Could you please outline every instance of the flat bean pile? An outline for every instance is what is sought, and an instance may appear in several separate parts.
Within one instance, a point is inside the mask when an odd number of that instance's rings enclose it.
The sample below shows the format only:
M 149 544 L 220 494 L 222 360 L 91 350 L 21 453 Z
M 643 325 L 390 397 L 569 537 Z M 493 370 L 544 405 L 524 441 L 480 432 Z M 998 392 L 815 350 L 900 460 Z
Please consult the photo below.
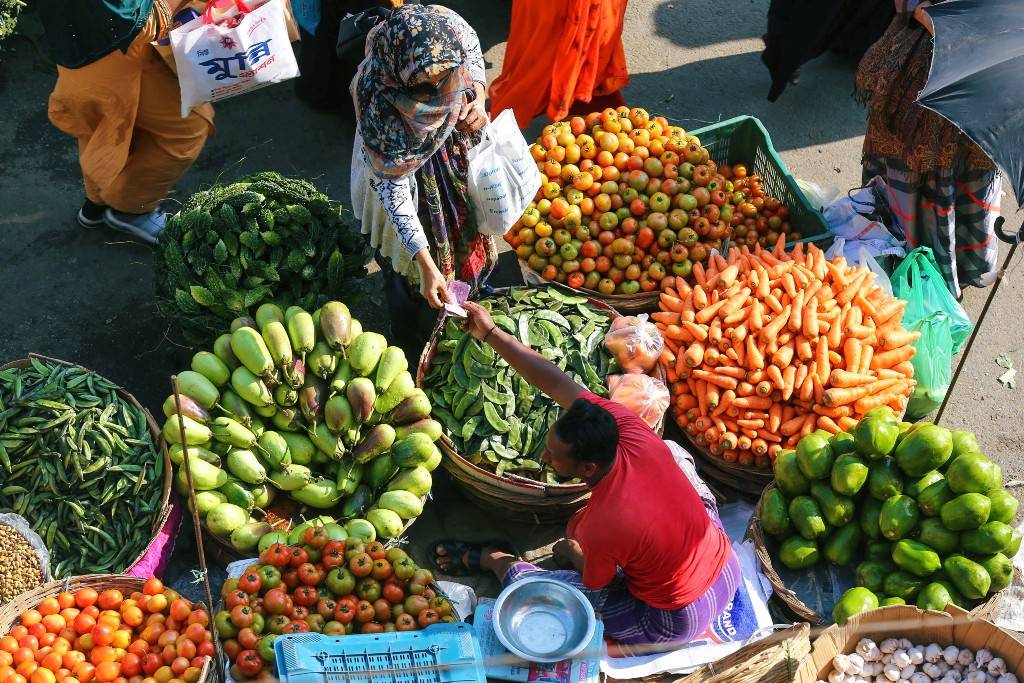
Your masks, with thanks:
M 49 547 L 54 578 L 84 574 L 120 572 L 145 548 L 152 536 L 154 521 L 161 511 L 164 462 L 151 437 L 144 411 L 119 396 L 117 386 L 85 368 L 32 358 L 30 367 L 10 368 L 0 374 L 0 512 L 12 511 L 25 517 Z

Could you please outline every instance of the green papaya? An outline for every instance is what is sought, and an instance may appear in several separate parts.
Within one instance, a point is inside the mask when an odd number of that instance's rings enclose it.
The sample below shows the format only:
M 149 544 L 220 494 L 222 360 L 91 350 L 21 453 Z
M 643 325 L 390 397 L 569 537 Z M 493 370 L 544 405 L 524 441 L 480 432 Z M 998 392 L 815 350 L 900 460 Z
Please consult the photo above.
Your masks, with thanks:
M 835 530 L 829 537 L 825 544 L 822 552 L 826 559 L 838 566 L 848 566 L 859 550 L 862 537 L 862 533 L 857 522 L 850 522 Z
M 348 349 L 348 357 L 353 370 L 358 376 L 367 377 L 375 371 L 383 353 L 387 347 L 387 341 L 382 335 L 372 332 L 364 332 L 352 341 Z
M 342 517 L 347 518 L 362 514 L 373 502 L 373 491 L 365 484 L 360 484 L 352 495 L 346 498 L 342 505 L 341 511 Z
M 1014 569 L 1012 560 L 1003 553 L 995 553 L 977 558 L 977 562 L 986 572 L 990 578 L 990 585 L 988 593 L 993 594 L 1006 588 L 1011 584 L 1013 577 Z
M 1009 557 L 1015 558 L 1019 551 L 1024 537 L 1018 530 L 1014 529 L 1011 535 L 1011 539 L 1006 548 L 1003 552 Z
M 286 443 L 291 457 L 291 462 L 301 465 L 308 465 L 312 462 L 312 458 L 316 448 L 312 441 L 306 435 L 286 432 L 278 433 Z
M 894 455 L 896 461 L 899 466 L 908 477 L 919 477 L 932 470 L 938 469 L 948 461 L 952 453 L 952 438 L 949 430 L 941 426 L 930 423 L 923 423 L 901 442 L 895 450 Z
M 932 575 L 941 567 L 941 561 L 939 555 L 930 547 L 920 542 L 908 539 L 902 539 L 895 544 L 892 551 L 893 562 L 901 569 L 922 578 Z
M 238 367 L 240 363 L 230 347 L 231 334 L 226 333 L 219 336 L 213 343 L 213 352 L 231 371 Z
M 231 385 L 237 395 L 253 406 L 260 407 L 270 406 L 274 404 L 272 393 L 265 383 L 245 366 L 241 365 L 233 371 L 231 377 Z M 245 417 L 237 414 L 235 410 L 228 408 L 232 413 L 239 417 Z
M 949 595 L 952 603 L 958 606 L 963 606 L 968 603 L 956 588 L 954 584 L 946 577 L 944 571 L 939 571 L 932 578 L 932 582 L 941 584 L 945 588 Z
M 891 551 L 892 545 L 889 541 L 877 540 L 875 541 L 869 541 L 866 547 L 866 558 L 869 560 L 891 563 Z
M 267 474 L 266 470 L 251 450 L 238 448 L 233 448 L 228 454 L 226 460 L 227 468 L 233 475 L 249 485 L 258 485 L 263 483 L 266 479 Z
M 190 459 L 194 458 L 198 458 L 218 467 L 221 465 L 221 459 L 218 455 L 203 447 L 194 445 L 188 447 L 188 455 Z M 179 444 L 173 444 L 169 450 L 169 455 L 171 462 L 175 465 L 182 465 L 185 455 L 185 449 Z
M 987 595 L 991 586 L 991 578 L 983 566 L 972 560 L 962 555 L 957 554 L 949 556 L 943 561 L 942 566 L 949 578 L 960 593 L 968 599 L 982 599 Z
M 299 489 L 290 492 L 290 497 L 297 502 L 319 509 L 328 509 L 337 505 L 342 500 L 342 495 L 335 482 L 326 478 L 321 477 L 315 479 Z
M 191 363 L 191 369 L 196 372 L 202 375 L 216 386 L 221 387 L 227 384 L 232 370 L 218 357 L 213 353 L 206 351 L 199 351 L 193 357 Z
M 220 394 L 216 385 L 204 375 L 194 370 L 188 370 L 178 373 L 177 378 L 177 384 L 180 394 L 191 398 L 201 405 L 204 409 L 210 410 L 217 404 Z
M 266 509 L 274 500 L 276 496 L 276 489 L 271 486 L 266 482 L 252 488 L 251 491 L 255 508 Z
M 186 415 L 181 415 L 180 420 L 177 415 L 165 421 L 162 432 L 164 438 L 168 443 L 181 445 L 182 441 L 181 434 L 181 422 L 185 428 L 185 443 L 190 446 L 207 444 L 211 437 L 211 431 L 209 427 L 194 420 Z
M 390 479 L 396 475 L 399 469 L 392 461 L 390 454 L 386 453 L 370 461 L 365 467 L 365 471 L 363 481 L 367 484 L 375 491 L 381 489 Z
M 931 517 L 923 519 L 920 524 L 918 540 L 932 548 L 941 555 L 947 555 L 954 552 L 960 545 L 960 535 L 947 529 L 938 518 Z
M 278 489 L 284 491 L 294 491 L 302 488 L 312 480 L 312 473 L 310 469 L 300 464 L 293 463 L 284 466 L 279 470 L 273 471 L 268 474 L 268 481 Z
M 859 520 L 862 530 L 867 538 L 877 540 L 883 538 L 879 524 L 879 519 L 882 507 L 882 502 L 872 497 L 868 497 L 863 500 L 860 511 Z
M 367 515 L 367 519 L 373 526 L 377 534 L 382 538 L 394 538 L 401 535 L 404 524 L 400 516 L 391 510 L 379 508 L 369 511 Z
M 990 500 L 990 513 L 989 520 L 1001 522 L 1009 524 L 1015 520 L 1019 505 L 1019 501 L 1015 496 L 1005 489 L 997 488 L 986 493 Z
M 970 493 L 981 493 L 1001 487 L 1001 475 L 996 465 L 979 453 L 970 453 L 960 456 L 951 462 L 946 472 L 946 478 L 952 491 L 957 494 Z
M 309 437 L 317 449 L 312 455 L 312 462 L 316 464 L 317 453 L 321 453 L 331 458 L 338 458 L 343 454 L 344 450 L 343 446 L 339 437 L 332 433 L 324 422 L 320 422 L 309 433 Z
M 399 403 L 390 415 L 390 421 L 395 425 L 403 425 L 421 420 L 429 417 L 431 413 L 431 405 L 429 399 L 422 390 L 416 389 L 412 394 Z
M 861 490 L 867 481 L 869 469 L 863 460 L 853 455 L 846 454 L 837 457 L 832 468 L 830 479 L 832 489 L 837 493 L 844 496 L 854 496 Z
M 421 433 L 413 433 L 400 441 L 396 441 L 391 448 L 391 454 L 394 464 L 400 467 L 412 467 L 418 465 L 425 465 L 431 458 L 435 449 L 433 442 L 427 434 Z
M 416 388 L 414 379 L 408 371 L 402 370 L 399 374 L 392 382 L 383 393 L 378 396 L 374 403 L 374 410 L 382 416 L 388 414 L 406 399 L 413 395 L 417 391 L 421 391 Z
M 784 566 L 794 570 L 807 568 L 815 565 L 819 558 L 819 551 L 816 541 L 806 539 L 800 536 L 792 536 L 781 543 L 779 550 L 779 559 Z
M 832 615 L 836 624 L 843 626 L 852 617 L 860 613 L 877 608 L 879 604 L 877 596 L 866 588 L 858 586 L 847 590 L 835 604 Z
M 905 480 L 894 459 L 888 456 L 883 456 L 871 465 L 868 480 L 868 489 L 871 496 L 879 500 L 883 500 L 902 493 L 905 484 Z
M 363 424 L 371 417 L 377 396 L 373 383 L 365 377 L 357 377 L 350 380 L 346 386 L 346 397 L 351 407 L 357 423 Z
M 917 497 L 918 502 L 922 513 L 928 516 L 937 517 L 941 514 L 941 508 L 956 497 L 956 494 L 951 490 L 947 481 L 944 478 L 929 485 L 923 489 Z
M 765 492 L 761 502 L 760 516 L 761 520 L 761 525 L 765 532 L 775 536 L 783 536 L 792 533 L 792 526 L 789 518 L 788 507 L 784 495 L 776 488 L 771 488 Z
M 951 432 L 952 446 L 952 457 L 955 458 L 968 453 L 980 453 L 981 450 L 975 436 L 972 432 L 965 430 L 954 430 Z
M 884 413 L 871 411 L 853 429 L 853 434 L 858 454 L 870 460 L 878 460 L 886 456 L 893 450 L 899 431 L 899 423 L 891 411 Z
M 923 587 L 919 593 L 916 601 L 916 605 L 919 609 L 928 610 L 944 611 L 947 605 L 955 603 L 946 586 L 938 582 L 932 582 Z
M 829 441 L 833 454 L 837 457 L 844 455 L 856 454 L 856 443 L 853 435 L 847 432 L 841 432 L 830 437 Z
M 271 469 L 279 469 L 283 466 L 292 462 L 292 457 L 289 450 L 288 442 L 284 436 L 279 432 L 267 430 L 258 438 L 258 443 L 262 453 Z
M 390 424 L 378 424 L 369 430 L 357 446 L 352 450 L 352 456 L 356 463 L 366 463 L 379 456 L 390 449 L 395 442 L 395 430 Z
M 439 448 L 435 445 L 430 455 L 422 466 L 429 471 L 434 471 L 441 462 L 443 457 Z
M 353 494 L 360 483 L 364 473 L 364 466 L 354 461 L 349 458 L 345 458 L 342 462 L 338 463 L 338 469 L 335 478 L 337 489 L 344 497 Z
M 423 510 L 423 503 L 420 497 L 408 491 L 402 490 L 389 490 L 380 495 L 377 502 L 379 508 L 391 510 L 397 514 L 403 519 L 411 519 L 419 516 Z
M 801 439 L 798 444 L 796 450 L 797 464 L 802 474 L 809 480 L 816 480 L 828 478 L 835 460 L 828 439 L 817 433 L 811 433 Z
M 421 432 L 425 434 L 433 441 L 438 440 L 442 433 L 442 427 L 438 421 L 428 418 L 424 418 L 408 424 L 396 425 L 396 440 L 402 440 L 411 434 Z
M 357 537 L 362 539 L 366 544 L 376 539 L 377 535 L 375 528 L 368 520 L 359 518 L 350 519 L 345 523 L 344 528 L 349 537 Z
M 810 488 L 810 482 L 802 472 L 797 462 L 796 452 L 791 450 L 782 450 L 777 454 L 773 469 L 778 487 L 787 498 L 793 498 L 808 493 Z
M 398 376 L 402 372 L 408 370 L 408 361 L 402 349 L 398 347 L 392 346 L 385 349 L 377 366 L 374 381 L 375 387 L 378 392 L 384 392 Z
M 903 571 L 899 570 L 888 575 L 885 580 L 883 586 L 884 594 L 892 596 L 899 597 L 907 601 L 913 601 L 919 593 L 925 583 L 924 579 L 918 577 Z
M 991 504 L 987 497 L 979 493 L 965 493 L 954 498 L 942 506 L 940 513 L 943 524 L 952 531 L 965 531 L 978 528 L 988 520 L 990 512 Z
M 989 555 L 1004 551 L 1011 541 L 1013 528 L 1006 524 L 996 521 L 988 521 L 976 529 L 965 531 L 960 534 L 960 547 L 963 552 L 974 555 Z
M 432 478 L 430 472 L 420 466 L 401 470 L 397 476 L 391 480 L 387 487 L 388 491 L 399 490 L 404 490 L 416 496 L 424 496 L 430 492 L 432 485 Z
M 905 605 L 908 603 L 903 598 L 897 597 L 887 597 L 879 601 L 879 607 L 898 605 Z
M 228 502 L 220 504 L 208 513 L 205 521 L 208 529 L 217 536 L 224 539 L 229 539 L 233 531 L 248 523 L 249 515 L 247 511 Z
M 817 502 L 813 498 L 806 496 L 798 496 L 791 501 L 789 507 L 789 515 L 790 519 L 800 535 L 809 540 L 823 538 L 829 533 L 829 526 L 824 517 Z
M 232 333 L 230 344 L 235 357 L 254 375 L 266 379 L 272 377 L 274 372 L 274 361 L 261 334 L 253 327 L 240 327 Z
M 351 340 L 351 325 L 352 319 L 349 309 L 345 304 L 335 301 L 331 301 L 324 304 L 319 311 L 319 324 L 322 335 L 330 347 L 336 351 L 342 350 Z
M 351 380 L 352 374 L 351 365 L 346 357 L 337 362 L 335 372 L 330 383 L 330 390 L 335 393 L 340 393 L 344 392 L 348 382 Z
M 820 481 L 813 481 L 811 485 L 811 495 L 818 503 L 827 522 L 834 527 L 841 527 L 854 519 L 856 508 L 854 500 L 845 496 L 837 495 L 828 484 Z
M 895 566 L 889 561 L 866 560 L 858 565 L 856 569 L 856 582 L 858 586 L 862 586 L 875 593 L 881 593 L 883 589 L 885 578 L 895 570 Z
M 198 491 L 195 496 L 196 504 L 196 509 L 200 517 L 203 518 L 214 508 L 218 505 L 224 502 L 228 502 L 226 496 L 218 490 L 211 491 Z M 188 502 L 191 510 L 191 501 Z
M 924 490 L 929 486 L 945 478 L 938 470 L 932 470 L 918 478 L 908 482 L 905 487 L 904 493 L 913 498 L 917 499 Z
M 280 307 L 273 303 L 265 303 L 258 307 L 255 316 L 255 321 L 258 328 L 262 330 L 271 322 L 284 323 L 284 312 Z
M 324 407 L 324 419 L 330 431 L 337 433 L 348 430 L 355 425 L 355 421 L 352 408 L 345 396 L 340 394 L 332 397 L 327 401 Z
M 188 473 L 191 473 L 191 482 L 195 491 L 219 489 L 229 479 L 226 471 L 199 458 L 189 458 L 188 472 L 183 464 L 177 468 L 176 476 L 179 483 L 179 488 L 183 488 L 187 493 L 188 487 Z
M 884 500 L 879 518 L 879 526 L 883 537 L 893 541 L 901 539 L 910 534 L 917 526 L 920 517 L 917 502 L 908 496 L 897 495 Z

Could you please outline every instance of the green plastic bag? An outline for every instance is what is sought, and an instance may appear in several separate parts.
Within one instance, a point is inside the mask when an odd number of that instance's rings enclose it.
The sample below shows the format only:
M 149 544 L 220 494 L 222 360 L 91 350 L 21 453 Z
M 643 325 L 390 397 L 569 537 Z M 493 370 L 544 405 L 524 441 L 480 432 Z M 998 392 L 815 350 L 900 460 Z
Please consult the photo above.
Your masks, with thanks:
M 950 293 L 934 259 L 931 248 L 919 247 L 911 252 L 896 269 L 891 278 L 894 296 L 907 301 L 902 323 L 906 330 L 921 332 L 921 336 L 914 344 L 916 352 L 912 360 L 917 384 L 906 411 L 907 420 L 924 416 L 940 405 L 950 385 L 952 356 L 958 352 L 970 334 L 972 324 L 964 309 Z

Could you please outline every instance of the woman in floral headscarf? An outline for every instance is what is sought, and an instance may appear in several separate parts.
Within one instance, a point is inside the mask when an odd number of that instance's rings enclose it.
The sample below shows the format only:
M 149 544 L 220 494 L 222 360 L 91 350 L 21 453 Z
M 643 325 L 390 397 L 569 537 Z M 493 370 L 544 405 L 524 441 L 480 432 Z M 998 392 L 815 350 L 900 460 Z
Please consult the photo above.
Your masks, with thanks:
M 498 257 L 494 239 L 479 233 L 466 201 L 467 151 L 480 139 L 475 133 L 486 123 L 484 62 L 477 34 L 456 12 L 440 6 L 408 5 L 396 9 L 367 36 L 366 56 L 351 86 L 358 124 L 352 160 L 352 202 L 354 211 L 371 243 L 390 263 L 380 264 L 392 274 L 388 295 L 393 320 L 403 322 L 393 332 L 423 337 L 422 326 L 434 317 L 410 289 L 418 285 L 419 295 L 435 310 L 451 299 L 447 283 L 459 278 L 475 289 L 488 277 Z M 414 347 L 426 339 L 412 339 L 402 346 Z

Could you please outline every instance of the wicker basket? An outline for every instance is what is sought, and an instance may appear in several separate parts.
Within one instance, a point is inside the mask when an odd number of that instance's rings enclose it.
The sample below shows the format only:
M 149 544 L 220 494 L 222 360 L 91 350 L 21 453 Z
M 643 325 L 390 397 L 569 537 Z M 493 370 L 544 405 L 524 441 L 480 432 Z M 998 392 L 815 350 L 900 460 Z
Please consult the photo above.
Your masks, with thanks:
M 763 491 L 775 479 L 772 469 L 762 470 L 752 466 L 729 462 L 720 457 L 712 455 L 704 448 L 694 443 L 688 437 L 684 437 L 699 462 L 702 476 L 711 480 L 746 497 L 759 497 Z
M 764 533 L 760 523 L 762 503 L 766 494 L 777 487 L 774 482 L 767 487 L 759 500 L 749 523 L 747 535 L 754 542 L 755 552 L 763 574 L 772 585 L 775 594 L 785 605 L 788 610 L 798 618 L 816 625 L 831 623 L 831 615 L 820 615 L 800 600 L 796 593 L 788 588 L 774 568 L 772 550 L 778 545 Z M 979 605 L 969 612 L 972 617 L 980 618 L 988 614 L 994 605 L 998 593 L 993 595 L 985 602 Z
M 126 596 L 133 592 L 141 592 L 147 579 L 128 575 L 102 574 L 74 576 L 66 580 L 49 582 L 33 590 L 22 593 L 0 608 L 0 635 L 9 633 L 19 620 L 22 612 L 35 607 L 44 599 L 56 596 L 65 591 L 75 591 L 86 588 L 92 588 L 99 592 L 109 589 L 118 589 Z M 213 658 L 207 657 L 200 673 L 199 683 L 212 683 L 217 676 Z
M 447 436 L 441 435 L 439 445 L 445 457 L 441 462 L 465 496 L 483 509 L 493 512 L 510 521 L 540 524 L 562 522 L 589 500 L 589 490 L 584 484 L 550 485 L 515 475 L 499 476 L 470 462 L 459 454 Z M 435 351 L 438 337 L 446 321 L 446 316 L 442 313 L 432 336 L 421 356 L 417 370 L 417 385 L 422 388 L 423 378 L 428 374 Z M 619 313 L 608 304 L 588 296 L 590 303 L 607 314 L 611 320 L 620 317 Z M 580 296 L 580 292 L 556 283 L 546 283 L 542 286 L 554 287 L 568 294 Z M 664 369 L 657 363 L 657 377 L 665 383 Z M 664 428 L 664 418 L 655 430 L 661 435 Z M 504 294 L 514 288 L 493 290 L 494 294 Z
M 810 652 L 810 626 L 806 623 L 797 623 L 778 631 L 765 638 L 746 645 L 735 652 L 707 665 L 684 677 L 676 679 L 674 683 L 789 683 L 793 681 L 802 662 Z
M 593 300 L 606 304 L 621 314 L 628 315 L 657 311 L 661 291 L 643 292 L 631 295 L 623 294 L 616 294 L 606 295 L 587 288 L 574 289 L 560 283 L 551 283 L 545 280 L 524 261 L 519 258 L 519 264 L 524 282 L 528 286 L 541 286 L 549 284 L 557 284 L 573 294 L 587 297 Z
M 149 411 L 139 403 L 135 397 L 122 388 L 118 387 L 117 391 L 120 397 L 142 411 L 146 418 L 154 445 L 163 453 L 164 467 L 164 480 L 162 486 L 161 509 L 155 516 L 151 532 L 151 537 L 144 548 L 122 569 L 129 569 L 141 560 L 149 551 L 153 544 L 157 539 L 158 533 L 166 522 L 172 510 L 170 499 L 173 476 L 172 464 L 165 448 L 161 447 L 162 437 L 160 428 Z M 22 368 L 29 367 L 33 358 L 43 361 L 77 367 L 85 367 L 64 360 L 30 352 L 29 358 L 21 359 L 0 365 L 0 371 L 15 367 Z

